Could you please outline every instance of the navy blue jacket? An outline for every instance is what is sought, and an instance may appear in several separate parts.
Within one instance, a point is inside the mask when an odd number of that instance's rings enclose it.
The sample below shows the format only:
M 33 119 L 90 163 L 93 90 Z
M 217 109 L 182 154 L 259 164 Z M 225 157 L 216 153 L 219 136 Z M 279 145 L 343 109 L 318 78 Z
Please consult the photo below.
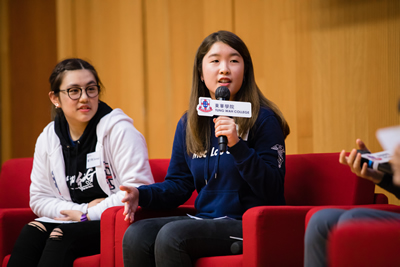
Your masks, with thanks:
M 227 153 L 220 153 L 218 160 L 218 142 L 214 130 L 214 124 L 210 117 L 211 131 L 211 147 L 206 156 L 188 155 L 185 144 L 186 124 L 186 114 L 181 118 L 176 129 L 171 159 L 166 178 L 164 182 L 139 187 L 139 205 L 143 208 L 159 209 L 174 208 L 188 200 L 194 190 L 198 191 L 198 195 L 195 202 L 198 217 L 207 218 L 214 218 L 226 216 L 240 220 L 244 212 L 251 207 L 263 205 L 284 205 L 285 147 L 283 132 L 277 119 L 272 111 L 266 108 L 261 108 L 255 124 L 249 132 L 247 140 L 240 140 L 235 146 L 229 147 Z

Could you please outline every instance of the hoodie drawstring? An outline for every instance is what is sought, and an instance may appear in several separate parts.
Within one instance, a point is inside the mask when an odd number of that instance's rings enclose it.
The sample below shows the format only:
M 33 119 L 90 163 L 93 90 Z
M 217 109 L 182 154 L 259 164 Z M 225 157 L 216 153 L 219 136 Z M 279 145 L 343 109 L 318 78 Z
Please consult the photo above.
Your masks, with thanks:
M 206 186 L 207 185 L 209 177 L 208 177 L 209 161 L 210 153 L 211 149 L 209 148 L 206 152 L 206 160 L 204 166 L 205 182 Z
M 208 171 L 209 167 L 209 159 L 211 155 L 210 148 L 206 153 L 206 160 L 204 166 L 204 167 L 205 182 L 206 186 L 209 180 L 209 175 Z M 216 160 L 214 168 L 214 178 L 216 179 L 218 178 L 219 168 L 220 153 L 218 150 L 216 157 L 217 157 Z
M 216 164 L 214 170 L 215 168 L 215 173 L 214 178 L 216 179 L 218 175 L 219 167 L 220 151 L 218 151 L 217 156 Z

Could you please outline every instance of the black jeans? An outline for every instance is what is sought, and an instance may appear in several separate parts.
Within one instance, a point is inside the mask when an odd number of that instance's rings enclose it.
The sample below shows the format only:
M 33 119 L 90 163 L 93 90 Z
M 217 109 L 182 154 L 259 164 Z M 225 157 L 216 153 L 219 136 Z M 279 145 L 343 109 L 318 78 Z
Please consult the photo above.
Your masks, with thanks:
M 147 266 L 168 267 L 192 266 L 192 262 L 200 257 L 211 256 L 231 255 L 230 246 L 236 241 L 229 236 L 242 237 L 242 221 L 229 219 L 220 219 L 214 220 L 210 219 L 198 220 L 190 218 L 186 216 L 178 216 L 176 217 L 166 217 L 141 220 L 134 223 L 127 229 L 123 239 L 123 254 L 125 267 L 136 266 L 147 267 Z
M 88 221 L 68 224 L 42 223 L 46 230 L 42 230 L 29 224 L 25 225 L 20 234 L 16 242 L 7 267 L 14 267 L 12 266 L 23 267 L 37 266 L 50 267 L 59 266 L 72 267 L 75 259 L 79 257 L 100 254 L 100 221 Z M 58 238 L 49 237 L 54 228 L 60 228 L 63 234 Z

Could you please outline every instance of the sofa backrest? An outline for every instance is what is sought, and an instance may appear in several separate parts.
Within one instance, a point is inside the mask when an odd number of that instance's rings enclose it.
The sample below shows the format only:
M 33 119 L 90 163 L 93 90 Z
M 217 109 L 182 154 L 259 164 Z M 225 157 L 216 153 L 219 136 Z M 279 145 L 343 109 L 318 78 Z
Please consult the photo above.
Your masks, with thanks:
M 170 160 L 171 159 L 150 159 L 149 161 L 153 177 L 156 183 L 163 182 L 166 176 Z
M 149 161 L 153 176 L 156 183 L 163 182 L 166 176 L 168 167 L 169 165 L 170 159 L 150 159 Z M 195 191 L 194 191 L 191 197 L 188 201 L 185 202 L 185 205 L 194 205 L 195 200 L 197 196 L 197 192 Z
M 295 154 L 286 156 L 285 196 L 287 205 L 299 206 L 338 205 L 374 204 L 374 197 L 375 185 L 369 181 L 358 177 L 352 173 L 348 167 L 339 163 L 339 153 L 315 153 L 311 154 Z M 169 163 L 169 159 L 151 159 L 150 163 L 155 181 L 160 182 L 164 181 Z M 194 192 L 191 198 L 186 204 L 193 204 L 198 193 Z
M 29 208 L 29 187 L 31 182 L 30 177 L 33 162 L 33 158 L 18 158 L 16 159 L 11 159 L 3 163 L 0 174 L 0 208 Z
M 348 167 L 338 163 L 339 153 L 322 153 L 320 154 L 295 154 L 286 156 L 285 196 L 287 205 L 292 205 L 296 206 L 305 205 L 339 205 L 370 204 L 374 203 L 374 184 L 351 173 Z M 29 197 L 30 175 L 32 168 L 33 158 L 19 158 L 6 161 L 2 167 L 0 175 L 0 208 L 24 208 L 29 207 Z M 151 159 L 150 164 L 155 182 L 163 182 L 166 175 L 170 159 Z M 195 191 L 192 196 L 185 204 L 193 205 L 197 194 Z
M 371 182 L 365 179 L 360 178 L 353 174 L 348 167 L 339 163 L 339 153 L 324 153 L 306 154 L 286 155 L 286 162 L 285 191 L 285 197 L 287 205 L 333 205 L 374 204 L 374 195 L 375 185 Z

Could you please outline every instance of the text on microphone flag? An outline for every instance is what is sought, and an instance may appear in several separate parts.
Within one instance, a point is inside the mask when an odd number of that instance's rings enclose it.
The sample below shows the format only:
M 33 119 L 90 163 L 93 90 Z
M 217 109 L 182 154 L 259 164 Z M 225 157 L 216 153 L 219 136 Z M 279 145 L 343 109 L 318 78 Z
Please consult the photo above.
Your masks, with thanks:
M 249 102 L 234 101 L 214 100 L 210 98 L 204 97 L 199 97 L 199 103 L 197 107 L 197 111 L 199 116 L 210 116 L 208 117 L 217 116 L 242 117 L 250 118 L 252 116 L 251 107 L 251 103 Z

